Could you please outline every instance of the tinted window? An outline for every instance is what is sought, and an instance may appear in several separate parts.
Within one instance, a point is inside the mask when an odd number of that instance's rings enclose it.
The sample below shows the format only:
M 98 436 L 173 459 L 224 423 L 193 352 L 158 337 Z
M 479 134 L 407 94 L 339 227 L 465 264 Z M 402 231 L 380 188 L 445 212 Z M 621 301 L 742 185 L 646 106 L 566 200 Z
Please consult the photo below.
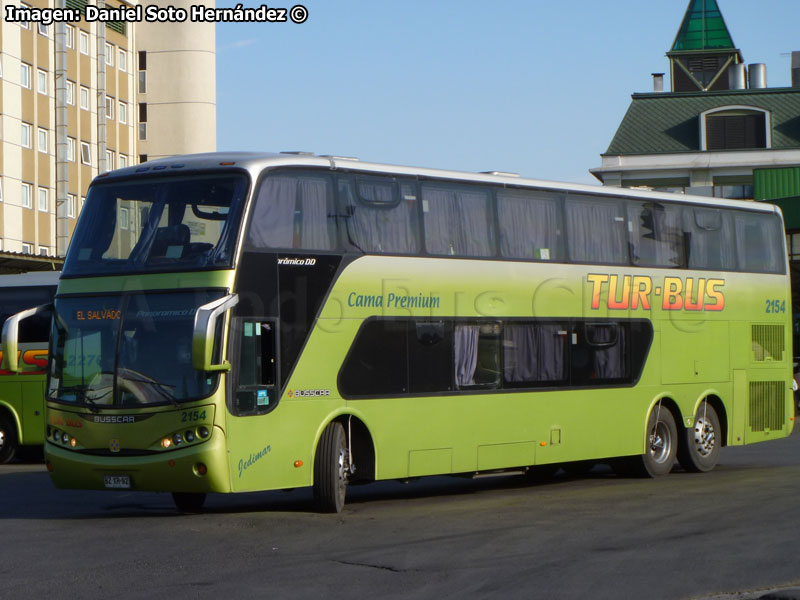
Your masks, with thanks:
M 569 377 L 567 354 L 570 328 L 568 323 L 552 322 L 537 322 L 533 323 L 514 322 L 505 324 L 503 342 L 504 372 L 504 382 L 510 386 L 527 386 L 533 384 L 552 384 L 565 381 Z
M 7 318 L 24 310 L 52 302 L 56 287 L 36 286 L 37 287 L 13 288 L 0 288 L 0 327 Z M 46 344 L 49 338 L 52 312 L 47 311 L 26 319 L 20 322 L 18 342 L 23 343 L 42 343 Z
M 628 264 L 627 231 L 623 201 L 600 197 L 569 195 L 566 201 L 566 217 L 569 258 L 575 262 L 617 264 Z
M 331 250 L 337 246 L 335 212 L 333 204 L 333 193 L 330 178 L 325 175 L 274 174 L 267 177 L 262 181 L 257 192 L 245 245 L 249 249 L 278 248 L 282 249 Z
M 226 174 L 185 177 L 144 177 L 134 180 L 110 181 L 92 185 L 70 246 L 64 267 L 64 273 L 69 275 L 153 271 L 173 271 L 194 268 L 219 268 L 231 265 L 239 228 L 240 216 L 248 185 L 247 176 Z
M 390 178 L 367 178 L 357 177 L 354 182 L 352 178 L 344 177 L 339 179 L 339 193 L 342 206 L 341 215 L 349 242 L 359 250 L 371 253 L 390 253 L 415 254 L 419 253 L 418 215 L 415 186 L 407 183 L 400 183 Z
M 562 195 L 543 191 L 497 190 L 497 204 L 500 252 L 503 257 L 522 259 L 561 261 L 565 259 L 562 208 Z
M 490 205 L 488 191 L 478 187 L 446 187 L 441 185 L 423 184 L 422 195 L 426 248 L 430 254 L 449 256 L 491 256 L 495 255 L 494 226 Z
M 782 242 L 784 234 L 779 220 L 775 215 L 762 213 L 749 213 L 742 211 L 735 211 L 734 215 L 739 269 L 746 271 L 773 273 L 783 273 L 785 269 L 785 258 Z
M 731 211 L 709 208 L 697 208 L 685 207 L 683 214 L 683 226 L 687 252 L 687 260 L 689 268 L 696 269 L 727 270 L 736 268 L 736 249 L 734 239 L 733 215 Z
M 628 206 L 628 213 L 632 263 L 638 266 L 653 266 L 677 268 L 685 265 L 683 231 L 680 206 L 653 202 L 631 202 Z

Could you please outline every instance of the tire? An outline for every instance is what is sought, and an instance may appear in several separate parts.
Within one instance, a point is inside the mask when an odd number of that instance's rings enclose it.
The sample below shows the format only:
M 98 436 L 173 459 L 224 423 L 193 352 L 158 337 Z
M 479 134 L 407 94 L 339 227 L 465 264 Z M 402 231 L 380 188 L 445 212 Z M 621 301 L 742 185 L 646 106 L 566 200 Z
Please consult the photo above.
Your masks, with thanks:
M 328 425 L 321 437 L 317 448 L 314 466 L 313 496 L 317 511 L 328 513 L 339 513 L 344 506 L 349 468 L 349 459 L 345 433 L 341 423 L 335 422 Z
M 673 416 L 668 408 L 659 404 L 652 409 L 648 422 L 645 453 L 640 456 L 634 458 L 631 464 L 634 474 L 641 477 L 660 477 L 670 473 L 674 465 L 676 458 L 678 443 L 677 427 Z
M 176 492 L 172 493 L 173 500 L 180 513 L 197 513 L 201 512 L 206 498 L 206 493 L 197 493 Z
M 18 438 L 16 428 L 13 422 L 5 415 L 0 415 L 0 464 L 4 464 L 10 462 L 14 457 L 18 448 Z
M 719 418 L 715 410 L 707 401 L 703 401 L 699 407 L 692 427 L 683 430 L 678 451 L 678 459 L 682 467 L 688 472 L 707 472 L 713 469 L 717 463 L 722 442 L 721 429 Z

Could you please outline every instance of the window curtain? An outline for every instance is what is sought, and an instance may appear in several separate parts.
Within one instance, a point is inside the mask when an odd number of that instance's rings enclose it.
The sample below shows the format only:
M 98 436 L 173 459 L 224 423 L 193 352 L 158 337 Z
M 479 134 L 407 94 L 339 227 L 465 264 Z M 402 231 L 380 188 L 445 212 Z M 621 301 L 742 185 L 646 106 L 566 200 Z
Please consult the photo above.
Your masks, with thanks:
M 560 332 L 566 332 L 563 324 L 517 324 L 509 323 L 504 327 L 504 378 L 506 382 L 513 383 L 559 381 L 566 379 L 565 347 L 567 336 Z
M 625 327 L 614 325 L 587 325 L 587 337 L 593 346 L 595 344 L 593 360 L 593 378 L 599 380 L 609 380 L 625 378 L 627 375 L 626 342 Z
M 419 253 L 419 239 L 415 224 L 416 199 L 406 185 L 401 187 L 401 197 L 396 205 L 392 204 L 394 200 L 391 187 L 387 185 L 367 184 L 359 183 L 359 194 L 361 198 L 375 204 L 357 201 L 352 195 L 352 186 L 348 185 L 344 194 L 347 199 L 347 229 L 351 242 L 364 252 L 383 253 Z
M 581 262 L 602 262 L 612 264 L 625 264 L 629 262 L 627 250 L 627 235 L 623 210 L 620 202 L 596 198 L 568 196 L 566 202 L 566 220 L 570 259 Z
M 329 226 L 328 211 L 329 186 L 327 180 L 319 178 L 282 176 L 269 176 L 261 185 L 252 214 L 247 239 L 248 245 L 253 247 L 284 248 L 293 248 L 323 250 L 331 249 L 334 245 L 334 237 Z
M 734 239 L 734 228 L 731 212 L 717 209 L 710 209 L 686 208 L 683 212 L 683 227 L 687 242 L 687 260 L 689 268 L 719 270 L 736 269 L 736 251 Z
M 457 325 L 454 330 L 454 356 L 455 378 L 456 386 L 462 386 L 475 385 L 474 377 L 477 365 L 478 351 L 478 344 L 480 332 L 480 327 L 476 325 Z
M 501 255 L 510 258 L 546 260 L 560 260 L 564 258 L 562 247 L 563 229 L 559 197 L 541 192 L 529 193 L 505 190 L 497 192 L 497 204 L 499 227 L 499 239 Z
M 747 271 L 776 273 L 783 271 L 783 254 L 781 241 L 785 232 L 780 230 L 777 219 L 773 215 L 736 212 L 735 216 L 736 246 L 739 267 Z
M 488 193 L 481 191 L 462 189 L 448 189 L 440 187 L 423 186 L 422 191 L 426 245 L 429 253 L 441 255 L 482 256 L 494 256 L 494 242 L 492 232 L 492 218 L 489 210 Z

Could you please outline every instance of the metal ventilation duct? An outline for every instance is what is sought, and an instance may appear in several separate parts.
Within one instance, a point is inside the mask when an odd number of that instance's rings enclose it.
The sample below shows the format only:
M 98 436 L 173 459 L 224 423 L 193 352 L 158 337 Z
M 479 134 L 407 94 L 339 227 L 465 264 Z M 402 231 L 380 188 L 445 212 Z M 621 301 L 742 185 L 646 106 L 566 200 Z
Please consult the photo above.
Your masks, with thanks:
M 746 89 L 746 66 L 741 63 L 739 64 L 732 64 L 728 69 L 728 73 L 729 89 L 734 90 L 742 90 Z
M 763 89 L 767 87 L 766 65 L 762 63 L 756 63 L 748 65 L 749 77 L 749 85 L 750 89 Z

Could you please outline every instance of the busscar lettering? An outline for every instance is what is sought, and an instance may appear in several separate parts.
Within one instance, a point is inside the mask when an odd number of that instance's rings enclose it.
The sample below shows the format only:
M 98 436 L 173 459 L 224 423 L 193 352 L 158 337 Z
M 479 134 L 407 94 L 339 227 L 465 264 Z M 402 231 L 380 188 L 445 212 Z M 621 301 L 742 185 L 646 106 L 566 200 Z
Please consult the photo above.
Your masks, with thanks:
M 661 309 L 665 311 L 723 311 L 725 306 L 725 298 L 722 290 L 726 280 L 700 277 L 683 277 L 665 276 L 661 286 L 655 285 L 650 276 L 602 274 L 587 274 L 587 280 L 592 286 L 590 304 L 591 310 L 598 310 L 603 303 L 602 298 L 606 294 L 605 308 L 612 310 L 650 310 L 655 297 L 661 297 Z M 657 299 L 654 304 L 658 306 Z

